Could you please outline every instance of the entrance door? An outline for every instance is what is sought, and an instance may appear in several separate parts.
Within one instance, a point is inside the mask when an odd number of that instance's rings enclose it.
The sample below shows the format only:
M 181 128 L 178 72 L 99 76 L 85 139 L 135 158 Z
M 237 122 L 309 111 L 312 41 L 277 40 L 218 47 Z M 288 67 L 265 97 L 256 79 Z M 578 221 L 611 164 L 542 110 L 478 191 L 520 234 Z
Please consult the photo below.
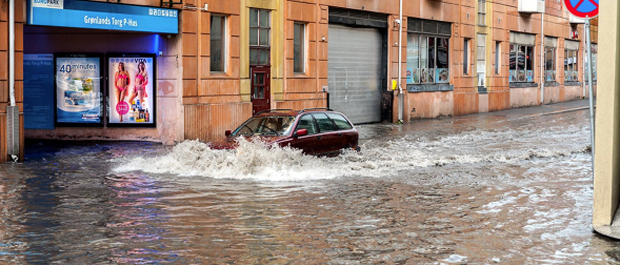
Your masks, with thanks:
M 263 110 L 270 109 L 270 67 L 260 66 L 251 67 L 251 86 L 252 90 L 251 94 L 251 98 L 253 106 L 253 114 L 257 113 Z

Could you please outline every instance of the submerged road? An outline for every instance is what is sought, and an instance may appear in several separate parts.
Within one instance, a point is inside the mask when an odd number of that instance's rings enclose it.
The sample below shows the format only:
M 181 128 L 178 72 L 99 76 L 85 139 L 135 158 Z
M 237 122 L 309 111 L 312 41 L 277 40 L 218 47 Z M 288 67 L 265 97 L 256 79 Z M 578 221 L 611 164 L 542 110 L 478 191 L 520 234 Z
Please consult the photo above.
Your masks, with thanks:
M 350 152 L 335 158 L 318 158 L 301 155 L 299 151 L 244 143 L 237 152 L 210 150 L 203 142 L 187 141 L 172 147 L 136 142 L 47 142 L 29 141 L 25 163 L 0 165 L 0 263 L 29 264 L 345 264 L 620 264 L 620 243 L 592 233 L 592 180 L 587 100 L 452 118 L 419 121 L 404 125 L 376 124 L 359 126 L 363 153 Z

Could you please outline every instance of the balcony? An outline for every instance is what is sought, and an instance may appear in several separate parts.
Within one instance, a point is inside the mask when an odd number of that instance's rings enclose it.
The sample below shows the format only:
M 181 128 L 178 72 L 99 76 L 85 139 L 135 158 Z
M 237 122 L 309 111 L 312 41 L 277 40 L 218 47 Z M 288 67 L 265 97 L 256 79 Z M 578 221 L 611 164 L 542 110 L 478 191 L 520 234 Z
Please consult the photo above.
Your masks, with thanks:
M 522 13 L 544 13 L 545 11 L 545 4 L 544 0 L 519 0 L 518 5 L 518 11 Z

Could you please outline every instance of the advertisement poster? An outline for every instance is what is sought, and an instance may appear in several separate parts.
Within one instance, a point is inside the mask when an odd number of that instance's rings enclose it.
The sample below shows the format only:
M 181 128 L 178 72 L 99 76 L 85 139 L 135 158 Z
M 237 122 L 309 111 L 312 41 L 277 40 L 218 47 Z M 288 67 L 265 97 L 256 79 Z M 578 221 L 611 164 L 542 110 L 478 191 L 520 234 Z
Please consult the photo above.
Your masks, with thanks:
M 24 54 L 23 65 L 24 89 L 23 97 L 24 107 L 24 129 L 54 129 L 54 62 L 54 58 L 53 54 Z
M 155 127 L 156 122 L 155 107 L 156 90 L 154 85 L 156 79 L 154 75 L 155 71 L 155 56 L 150 54 L 138 54 L 122 55 L 112 55 L 108 57 L 108 125 L 113 126 L 146 127 Z
M 101 56 L 94 55 L 74 54 L 59 55 L 57 54 L 55 58 L 56 92 L 56 125 L 75 126 L 93 125 L 98 126 L 102 126 L 101 89 Z
M 439 83 L 448 83 L 449 81 L 449 69 L 447 68 L 437 68 L 436 71 L 436 82 Z
M 411 68 L 407 67 L 406 70 L 406 80 L 407 84 L 413 84 L 413 78 L 412 71 L 413 73 L 413 68 Z

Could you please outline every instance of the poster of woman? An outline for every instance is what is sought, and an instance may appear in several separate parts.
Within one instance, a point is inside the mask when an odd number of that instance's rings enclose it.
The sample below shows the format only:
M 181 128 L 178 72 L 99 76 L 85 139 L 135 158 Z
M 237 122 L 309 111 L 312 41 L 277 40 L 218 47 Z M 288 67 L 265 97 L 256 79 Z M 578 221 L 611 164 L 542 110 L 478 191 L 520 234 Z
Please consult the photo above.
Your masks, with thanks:
M 154 85 L 155 61 L 155 56 L 150 54 L 130 55 L 120 54 L 108 57 L 108 72 L 109 76 L 108 95 L 108 124 L 112 126 L 147 127 L 155 127 L 156 122 L 155 109 L 155 102 L 156 89 Z

